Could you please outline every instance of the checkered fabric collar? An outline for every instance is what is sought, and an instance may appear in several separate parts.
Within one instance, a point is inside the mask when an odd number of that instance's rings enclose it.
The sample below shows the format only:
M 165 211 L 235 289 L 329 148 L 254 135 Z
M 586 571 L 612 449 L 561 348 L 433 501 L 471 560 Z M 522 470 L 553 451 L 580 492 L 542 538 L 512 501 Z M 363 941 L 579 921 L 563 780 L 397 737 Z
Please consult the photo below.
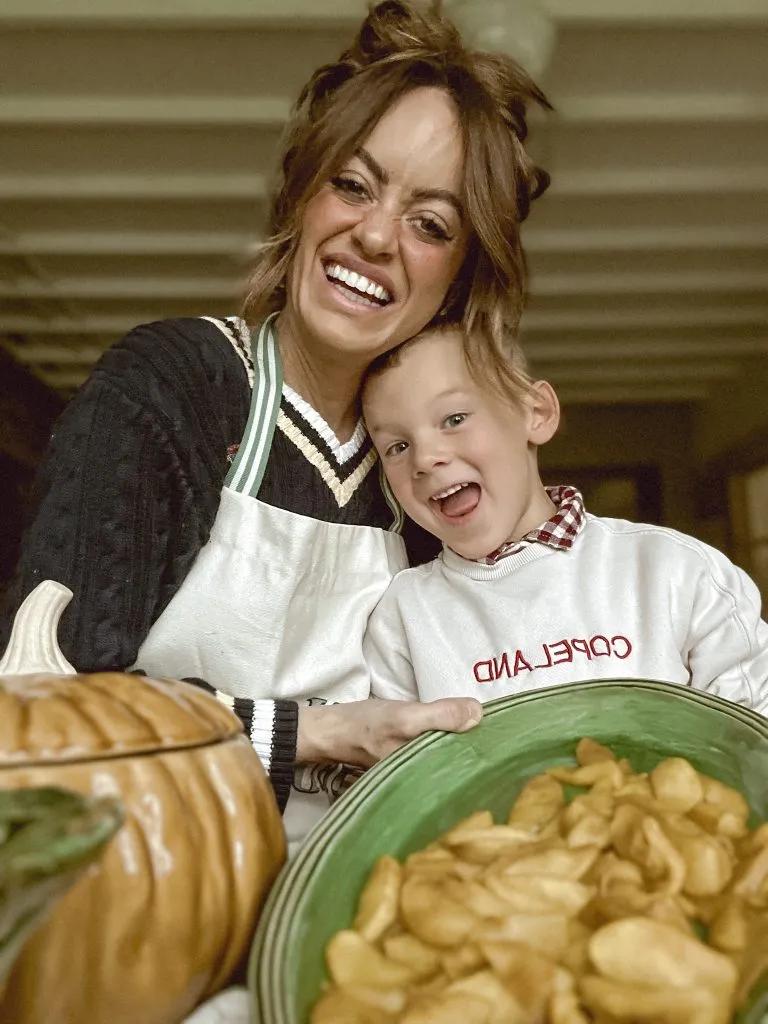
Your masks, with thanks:
M 517 553 L 527 546 L 538 543 L 559 550 L 569 550 L 585 525 L 586 519 L 582 495 L 575 487 L 566 485 L 545 488 L 556 509 L 550 519 L 518 540 L 508 542 L 487 556 L 476 560 L 483 564 L 493 565 L 503 558 Z

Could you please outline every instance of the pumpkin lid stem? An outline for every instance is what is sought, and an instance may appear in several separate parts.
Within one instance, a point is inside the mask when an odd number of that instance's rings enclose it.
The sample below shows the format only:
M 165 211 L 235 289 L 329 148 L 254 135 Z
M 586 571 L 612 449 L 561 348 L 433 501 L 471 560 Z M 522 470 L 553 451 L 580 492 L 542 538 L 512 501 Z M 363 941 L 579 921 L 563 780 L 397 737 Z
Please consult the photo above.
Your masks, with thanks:
M 16 614 L 8 646 L 0 663 L 0 675 L 20 675 L 38 673 L 65 675 L 76 674 L 76 670 L 65 658 L 58 645 L 57 630 L 62 613 L 73 597 L 72 591 L 60 583 L 45 579 L 26 598 Z

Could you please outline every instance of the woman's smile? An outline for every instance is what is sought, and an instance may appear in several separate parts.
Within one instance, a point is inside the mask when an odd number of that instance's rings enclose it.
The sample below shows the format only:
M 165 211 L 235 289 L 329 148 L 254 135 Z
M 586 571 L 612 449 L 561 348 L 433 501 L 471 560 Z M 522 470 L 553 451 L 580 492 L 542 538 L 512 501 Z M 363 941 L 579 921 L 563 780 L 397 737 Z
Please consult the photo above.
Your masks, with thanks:
M 370 266 L 357 258 L 350 256 L 334 254 L 321 260 L 324 275 L 334 293 L 347 303 L 352 303 L 353 307 L 379 311 L 391 305 L 395 297 L 395 289 L 389 277 L 378 268 Z

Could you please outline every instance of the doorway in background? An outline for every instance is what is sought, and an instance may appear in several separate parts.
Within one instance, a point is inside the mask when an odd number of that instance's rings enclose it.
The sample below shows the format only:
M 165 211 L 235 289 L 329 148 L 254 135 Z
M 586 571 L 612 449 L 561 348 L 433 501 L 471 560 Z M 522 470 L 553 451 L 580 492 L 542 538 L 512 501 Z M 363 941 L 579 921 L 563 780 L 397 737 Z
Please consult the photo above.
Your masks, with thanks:
M 729 515 L 732 537 L 732 559 L 752 577 L 759 587 L 765 608 L 768 598 L 768 463 L 748 471 L 729 477 L 728 492 Z
M 542 474 L 545 482 L 549 485 L 566 483 L 575 485 L 583 494 L 586 510 L 596 515 L 656 524 L 661 524 L 663 501 L 661 475 L 659 467 L 644 465 L 616 465 L 605 467 L 570 467 L 566 469 L 546 466 Z

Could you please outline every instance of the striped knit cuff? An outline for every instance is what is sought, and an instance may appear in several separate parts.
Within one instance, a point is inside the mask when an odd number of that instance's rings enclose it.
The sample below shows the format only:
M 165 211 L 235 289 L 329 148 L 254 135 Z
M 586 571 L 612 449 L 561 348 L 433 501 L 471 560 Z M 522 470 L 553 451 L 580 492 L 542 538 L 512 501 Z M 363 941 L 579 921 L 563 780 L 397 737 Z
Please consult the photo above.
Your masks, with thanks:
M 298 705 L 292 701 L 277 701 L 235 697 L 218 690 L 203 680 L 195 678 L 184 680 L 200 687 L 213 695 L 235 713 L 242 723 L 244 730 L 270 778 L 281 813 L 285 809 L 291 785 L 296 751 L 298 720 Z
M 274 710 L 270 772 L 270 777 L 281 813 L 285 808 L 292 784 L 296 757 L 298 718 L 298 704 L 293 701 L 278 700 L 274 702 Z

